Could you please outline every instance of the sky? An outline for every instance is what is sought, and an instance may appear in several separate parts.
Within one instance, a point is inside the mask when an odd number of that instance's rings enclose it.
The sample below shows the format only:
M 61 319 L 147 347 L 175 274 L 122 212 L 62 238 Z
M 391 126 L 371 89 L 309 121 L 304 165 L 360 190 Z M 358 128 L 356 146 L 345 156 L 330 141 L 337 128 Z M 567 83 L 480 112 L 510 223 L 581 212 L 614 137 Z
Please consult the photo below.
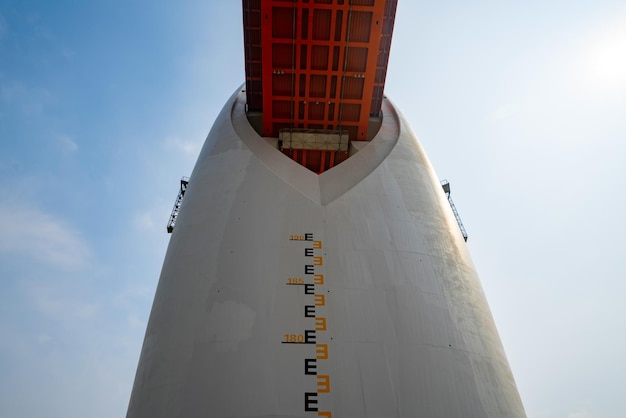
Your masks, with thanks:
M 230 0 L 200 1 L 94 0 L 0 0 L 0 417 L 104 418 L 125 416 L 144 333 L 169 236 L 165 228 L 182 177 L 190 174 L 201 146 L 222 105 L 244 80 L 241 2 Z M 626 2 L 605 0 L 447 1 L 429 2 L 399 0 L 385 92 L 411 123 L 441 179 L 450 180 L 453 198 L 469 235 L 468 245 L 491 307 L 529 418 L 623 418 L 626 384 L 626 263 L 623 256 L 626 227 L 626 199 L 620 191 L 626 181 Z

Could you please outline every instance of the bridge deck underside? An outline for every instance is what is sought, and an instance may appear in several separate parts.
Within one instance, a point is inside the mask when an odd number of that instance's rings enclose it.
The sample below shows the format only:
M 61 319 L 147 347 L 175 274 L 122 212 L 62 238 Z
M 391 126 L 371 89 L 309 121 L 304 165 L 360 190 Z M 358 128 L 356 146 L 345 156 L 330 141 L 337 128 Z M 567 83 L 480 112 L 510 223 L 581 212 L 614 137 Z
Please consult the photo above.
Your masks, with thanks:
M 308 1 L 262 0 L 243 0 L 244 35 L 246 70 L 246 88 L 248 112 L 262 112 L 262 136 L 277 137 L 282 129 L 348 130 L 350 140 L 367 140 L 370 117 L 379 118 L 383 95 L 397 0 L 314 0 Z M 313 171 L 320 172 L 345 159 L 347 154 L 332 153 L 327 155 L 314 151 L 291 151 L 287 154 L 294 159 L 315 161 Z

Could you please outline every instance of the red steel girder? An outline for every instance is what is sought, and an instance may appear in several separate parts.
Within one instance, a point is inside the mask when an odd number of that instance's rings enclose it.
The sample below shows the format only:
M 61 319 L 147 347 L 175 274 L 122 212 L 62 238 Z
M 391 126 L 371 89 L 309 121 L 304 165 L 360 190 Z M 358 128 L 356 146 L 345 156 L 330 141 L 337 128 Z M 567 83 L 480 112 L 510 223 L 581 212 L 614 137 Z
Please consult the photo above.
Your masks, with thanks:
M 296 128 L 345 129 L 349 131 L 351 140 L 366 140 L 370 113 L 376 115 L 380 108 L 382 88 L 374 90 L 374 86 L 381 87 L 381 60 L 385 67 L 388 56 L 388 47 L 382 60 L 380 48 L 390 43 L 382 41 L 385 36 L 390 37 L 390 32 L 383 28 L 395 14 L 395 0 L 333 0 L 326 3 L 312 3 L 272 0 L 262 0 L 258 12 L 254 11 L 247 16 L 258 13 L 260 21 L 263 136 L 278 136 L 279 128 Z M 255 85 L 252 71 L 254 54 L 246 52 L 247 89 Z M 244 0 L 244 25 L 246 21 L 246 7 L 259 5 L 255 0 Z M 257 38 L 248 33 L 246 39 Z

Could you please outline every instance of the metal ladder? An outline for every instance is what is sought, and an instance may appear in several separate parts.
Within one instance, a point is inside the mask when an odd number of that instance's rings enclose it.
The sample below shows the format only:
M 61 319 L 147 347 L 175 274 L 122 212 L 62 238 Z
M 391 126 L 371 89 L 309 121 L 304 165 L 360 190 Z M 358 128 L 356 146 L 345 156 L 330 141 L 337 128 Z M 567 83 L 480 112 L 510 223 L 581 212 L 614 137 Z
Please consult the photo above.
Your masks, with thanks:
M 451 197 L 450 187 L 450 183 L 445 179 L 440 182 L 445 193 L 454 215 L 463 237 L 466 242 L 468 238 L 468 235 L 464 227 L 458 212 L 454 203 Z
M 182 177 L 180 181 L 180 189 L 167 225 L 167 232 L 172 233 L 178 217 L 179 212 L 189 180 L 189 177 Z

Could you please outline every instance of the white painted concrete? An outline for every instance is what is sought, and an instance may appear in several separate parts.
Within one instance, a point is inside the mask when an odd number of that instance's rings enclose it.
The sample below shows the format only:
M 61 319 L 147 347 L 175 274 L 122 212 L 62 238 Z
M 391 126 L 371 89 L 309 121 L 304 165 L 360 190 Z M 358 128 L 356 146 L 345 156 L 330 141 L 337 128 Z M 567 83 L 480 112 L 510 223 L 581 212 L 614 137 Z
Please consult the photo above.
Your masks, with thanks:
M 411 129 L 390 102 L 384 102 L 384 121 L 377 136 L 350 159 L 319 176 L 287 158 L 253 132 L 244 115 L 245 93 L 237 92 L 226 104 L 209 135 L 196 164 L 166 256 L 145 339 L 128 413 L 128 418 L 217 417 L 317 417 L 329 411 L 333 417 L 441 417 L 524 417 L 525 414 L 489 309 L 463 239 L 434 171 Z M 283 344 L 288 339 L 314 335 L 316 344 Z M 315 241 L 289 240 L 310 233 Z M 306 265 L 324 278 L 305 273 Z

